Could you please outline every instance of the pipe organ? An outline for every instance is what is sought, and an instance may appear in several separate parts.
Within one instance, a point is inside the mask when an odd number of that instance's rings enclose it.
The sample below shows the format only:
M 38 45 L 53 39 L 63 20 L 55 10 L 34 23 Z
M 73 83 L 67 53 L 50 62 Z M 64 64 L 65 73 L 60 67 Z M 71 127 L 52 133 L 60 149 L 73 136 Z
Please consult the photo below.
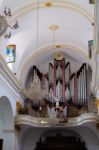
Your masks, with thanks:
M 83 64 L 77 73 L 78 88 L 78 105 L 83 105 L 84 107 L 87 103 L 87 71 L 86 64 Z
M 65 58 L 61 59 L 63 60 L 58 60 L 54 59 L 54 64 L 53 66 L 50 62 L 49 67 L 49 92 L 50 94 L 50 90 L 52 94 L 53 92 L 52 103 L 55 98 L 59 99 L 60 102 L 66 103 L 66 98 L 67 100 L 70 99 L 70 84 L 69 86 L 70 82 L 69 83 L 70 79 L 70 63 L 65 64 L 67 63 L 65 63 Z
M 85 62 L 76 73 L 72 73 L 70 65 L 70 62 L 66 62 L 65 58 L 63 57 L 61 53 L 58 53 L 58 56 L 54 58 L 54 63 L 49 63 L 49 65 L 48 74 L 46 75 L 42 74 L 41 79 L 40 77 L 41 84 L 41 88 L 45 90 L 45 98 L 47 102 L 47 104 L 49 104 L 51 105 L 50 109 L 52 106 L 55 107 L 57 109 L 63 109 L 60 111 L 64 111 L 66 116 L 66 114 L 67 109 L 70 107 L 71 104 L 73 106 L 72 109 L 75 105 L 77 109 L 78 109 L 83 106 L 85 109 L 87 105 L 87 68 Z
M 84 107 L 87 103 L 87 73 L 86 64 L 83 64 L 79 70 L 78 71 L 78 72 L 72 74 L 70 78 L 70 90 L 72 102 L 76 104 L 82 106 L 80 105 L 84 105 Z

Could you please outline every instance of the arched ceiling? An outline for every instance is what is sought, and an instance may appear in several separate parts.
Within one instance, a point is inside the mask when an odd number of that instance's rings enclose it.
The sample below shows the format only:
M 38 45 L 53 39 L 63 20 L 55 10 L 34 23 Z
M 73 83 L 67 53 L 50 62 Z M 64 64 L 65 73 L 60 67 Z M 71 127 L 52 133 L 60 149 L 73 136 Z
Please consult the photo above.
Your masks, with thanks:
M 16 44 L 16 61 L 13 66 L 13 71 L 17 73 L 17 77 L 20 79 L 24 78 L 24 81 L 28 72 L 31 67 L 35 62 L 35 53 L 36 53 L 39 65 L 40 65 L 41 70 L 44 70 L 44 64 L 45 66 L 45 71 L 47 71 L 47 69 L 46 65 L 48 61 L 52 61 L 54 52 L 58 49 L 53 49 L 53 32 L 48 28 L 52 25 L 57 25 L 59 28 L 55 32 L 55 36 L 54 41 L 55 45 L 61 45 L 60 50 L 64 52 L 65 57 L 68 57 L 67 56 L 71 59 L 75 60 L 75 66 L 77 61 L 80 64 L 84 62 L 89 62 L 88 57 L 88 41 L 93 39 L 93 29 L 92 22 L 94 22 L 94 5 L 90 4 L 89 5 L 89 0 L 39 0 L 39 9 L 38 32 L 38 46 L 37 43 L 37 0 L 2 0 L 0 2 L 0 12 L 2 12 L 5 6 L 6 6 L 10 7 L 12 11 L 12 15 L 11 19 L 9 18 L 8 17 L 8 21 L 11 25 L 17 19 L 19 23 L 19 29 L 13 32 L 11 38 L 7 40 L 4 39 L 2 35 L 0 45 L 0 51 L 3 56 L 5 56 L 5 52 L 4 50 L 8 44 Z M 49 2 L 50 6 L 46 6 Z M 38 54 L 37 52 L 38 49 Z M 24 77 L 23 76 L 24 73 Z

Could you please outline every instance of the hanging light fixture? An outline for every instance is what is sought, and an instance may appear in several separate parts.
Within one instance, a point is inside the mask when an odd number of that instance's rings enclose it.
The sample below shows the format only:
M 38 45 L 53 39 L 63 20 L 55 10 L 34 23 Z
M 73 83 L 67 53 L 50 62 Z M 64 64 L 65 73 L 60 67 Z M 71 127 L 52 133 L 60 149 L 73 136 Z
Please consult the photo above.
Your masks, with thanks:
M 61 65 L 59 65 L 58 70 L 57 79 L 58 77 L 57 89 L 57 93 L 56 97 L 53 93 L 53 99 L 52 103 L 53 103 L 51 107 L 50 105 L 50 112 L 52 111 L 52 114 L 51 118 L 55 118 L 56 117 L 64 119 L 61 121 L 65 121 L 66 117 L 66 105 L 61 101 L 62 99 L 62 91 L 61 82 L 60 82 L 62 74 L 61 69 Z M 63 56 L 62 52 L 60 51 L 61 45 L 55 45 L 54 41 L 55 37 L 55 32 L 58 28 L 59 30 L 59 26 L 55 25 L 51 25 L 49 28 L 53 33 L 53 49 L 55 49 L 54 53 L 54 57 L 56 60 L 60 62 L 61 61 L 62 61 L 64 57 Z M 58 49 L 58 51 L 55 50 Z M 54 94 L 53 90 L 52 91 Z M 50 117 L 50 113 L 49 114 Z
M 54 42 L 55 36 L 55 32 L 59 27 L 59 26 L 52 24 L 54 25 L 49 26 L 49 29 L 52 31 L 53 35 L 53 48 L 55 48 L 55 43 Z
M 37 5 L 37 34 L 36 32 L 37 36 L 36 45 L 37 45 L 37 49 L 35 53 L 35 60 L 36 66 L 33 66 L 33 70 L 32 81 L 30 87 L 31 88 L 25 89 L 25 96 L 32 101 L 33 101 L 33 104 L 37 107 L 39 104 L 40 106 L 40 103 L 43 99 L 45 95 L 45 91 L 41 89 L 41 82 L 40 77 L 38 73 L 39 72 L 38 69 L 38 57 L 37 53 L 39 42 L 39 0 L 38 0 Z
M 0 36 L 2 36 L 4 34 L 4 38 L 10 38 L 11 37 L 11 31 L 9 31 L 9 33 L 6 32 L 9 27 L 12 31 L 13 29 L 17 29 L 20 26 L 18 25 L 18 21 L 16 20 L 16 22 L 14 23 L 14 25 L 12 26 L 8 24 L 7 19 L 8 17 L 12 17 L 11 9 L 10 8 L 5 7 L 3 12 L 4 14 L 3 15 L 0 15 Z M 6 33 L 5 32 L 6 32 Z M 4 33 L 5 33 L 5 34 Z

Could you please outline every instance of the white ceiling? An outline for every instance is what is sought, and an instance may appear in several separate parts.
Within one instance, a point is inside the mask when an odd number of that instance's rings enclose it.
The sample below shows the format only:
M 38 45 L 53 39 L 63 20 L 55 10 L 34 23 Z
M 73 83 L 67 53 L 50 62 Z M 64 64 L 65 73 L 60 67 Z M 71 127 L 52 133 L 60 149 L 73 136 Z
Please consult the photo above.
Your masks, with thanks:
M 65 57 L 69 60 L 74 62 L 72 68 L 76 68 L 75 67 L 79 61 L 79 65 L 80 64 L 84 62 L 89 62 L 88 57 L 88 41 L 93 39 L 93 29 L 92 22 L 94 22 L 94 5 L 90 4 L 89 5 L 89 0 L 39 0 L 39 14 L 38 35 L 38 39 L 39 41 L 37 46 L 37 4 L 37 0 L 1 0 L 0 3 L 0 12 L 2 13 L 5 6 L 7 6 L 11 8 L 13 15 L 11 19 L 8 19 L 8 22 L 13 23 L 17 19 L 19 22 L 19 26 L 20 26 L 18 30 L 14 32 L 11 38 L 7 40 L 4 40 L 2 36 L 1 38 L 0 47 L 0 51 L 3 56 L 5 56 L 5 50 L 7 45 L 10 44 L 16 44 L 16 61 L 13 68 L 13 71 L 17 73 L 17 77 L 22 80 L 23 80 L 23 83 L 31 66 L 35 63 L 34 55 L 38 48 L 38 57 L 37 57 L 40 68 L 43 72 L 45 70 L 47 73 L 47 66 L 49 61 L 52 61 L 53 57 L 53 53 L 58 49 L 52 49 L 53 41 L 53 34 L 49 27 L 50 26 L 54 24 L 60 27 L 59 28 L 59 29 L 55 31 L 55 37 L 54 39 L 55 45 L 61 45 L 61 49 L 64 53 Z M 45 2 L 51 2 L 52 6 L 50 7 L 45 7 Z

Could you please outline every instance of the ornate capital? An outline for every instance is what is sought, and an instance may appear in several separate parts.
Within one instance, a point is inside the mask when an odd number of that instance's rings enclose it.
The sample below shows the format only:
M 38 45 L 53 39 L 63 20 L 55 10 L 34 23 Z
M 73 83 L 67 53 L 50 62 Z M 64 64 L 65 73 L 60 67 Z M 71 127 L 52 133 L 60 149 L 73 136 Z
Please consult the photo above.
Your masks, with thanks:
M 99 107 L 99 98 L 97 98 L 96 101 L 96 106 Z

